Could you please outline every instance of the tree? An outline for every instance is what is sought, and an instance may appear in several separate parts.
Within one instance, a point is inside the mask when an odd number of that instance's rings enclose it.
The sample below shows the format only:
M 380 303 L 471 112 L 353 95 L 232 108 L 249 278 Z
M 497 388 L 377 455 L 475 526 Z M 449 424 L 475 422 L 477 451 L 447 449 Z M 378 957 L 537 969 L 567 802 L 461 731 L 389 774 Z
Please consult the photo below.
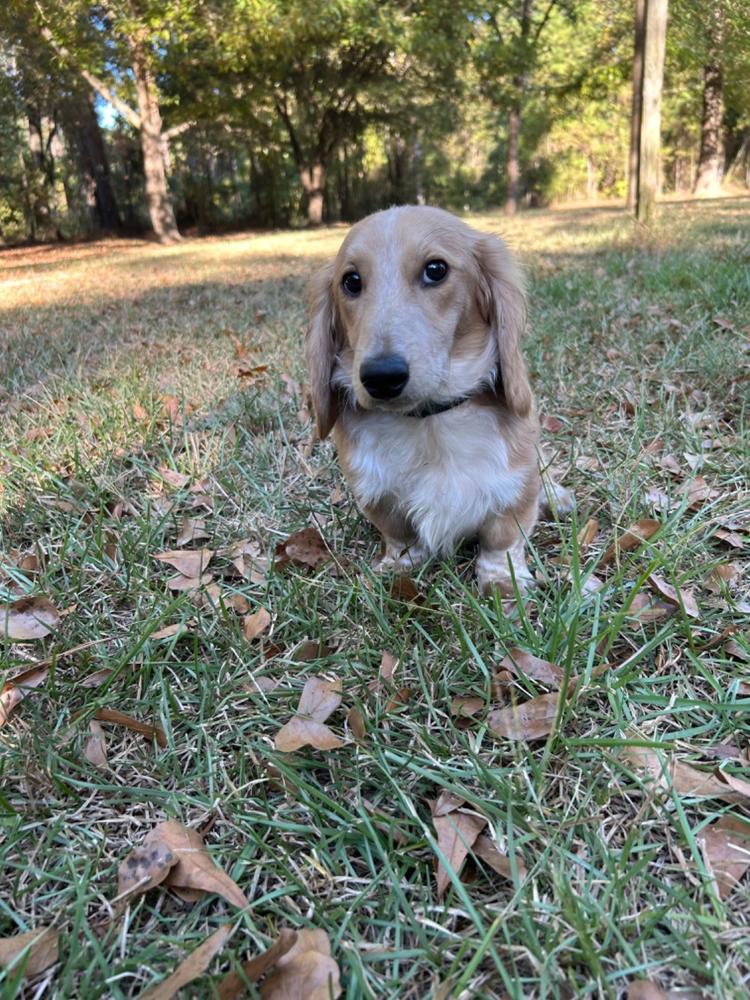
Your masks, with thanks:
M 638 168 L 636 214 L 639 221 L 647 223 L 652 219 L 659 185 L 660 162 L 661 95 L 663 86 L 668 0 L 646 0 L 643 51 L 643 68 L 640 101 L 641 118 L 638 151 Z

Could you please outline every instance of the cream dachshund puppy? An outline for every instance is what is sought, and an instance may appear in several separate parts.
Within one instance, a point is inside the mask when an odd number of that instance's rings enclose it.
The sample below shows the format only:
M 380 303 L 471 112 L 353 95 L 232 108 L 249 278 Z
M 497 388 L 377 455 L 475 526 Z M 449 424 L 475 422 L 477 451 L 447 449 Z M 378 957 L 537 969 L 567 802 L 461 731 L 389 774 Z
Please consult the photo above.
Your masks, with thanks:
M 497 586 L 504 595 L 532 583 L 523 548 L 538 518 L 540 483 L 537 452 L 539 425 L 521 345 L 526 313 L 522 276 L 512 254 L 500 239 L 477 232 L 452 215 L 438 208 L 407 206 L 374 213 L 351 228 L 336 257 L 313 278 L 306 354 L 319 438 L 333 432 L 340 463 L 360 509 L 382 534 L 383 548 L 376 569 L 408 571 L 430 557 L 450 552 L 461 539 L 478 538 L 477 578 L 483 592 Z

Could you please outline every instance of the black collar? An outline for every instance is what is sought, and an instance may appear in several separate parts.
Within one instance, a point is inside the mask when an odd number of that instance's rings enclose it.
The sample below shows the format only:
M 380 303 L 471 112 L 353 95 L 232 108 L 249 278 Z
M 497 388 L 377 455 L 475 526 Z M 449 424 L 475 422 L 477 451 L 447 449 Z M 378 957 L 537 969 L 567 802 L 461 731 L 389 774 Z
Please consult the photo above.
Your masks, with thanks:
M 428 401 L 415 409 L 411 411 L 407 411 L 404 415 L 410 417 L 421 419 L 445 412 L 459 406 L 468 400 L 470 396 L 462 396 L 446 402 Z

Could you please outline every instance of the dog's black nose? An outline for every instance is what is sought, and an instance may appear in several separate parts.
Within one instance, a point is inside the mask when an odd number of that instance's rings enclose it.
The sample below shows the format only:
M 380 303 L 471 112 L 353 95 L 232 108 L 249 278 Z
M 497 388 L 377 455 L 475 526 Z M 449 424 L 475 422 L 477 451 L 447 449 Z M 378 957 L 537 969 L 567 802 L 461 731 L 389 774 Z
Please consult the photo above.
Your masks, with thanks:
M 360 370 L 360 379 L 369 394 L 376 399 L 392 399 L 397 397 L 402 391 L 409 379 L 409 368 L 405 359 L 398 354 L 376 356 L 362 363 Z

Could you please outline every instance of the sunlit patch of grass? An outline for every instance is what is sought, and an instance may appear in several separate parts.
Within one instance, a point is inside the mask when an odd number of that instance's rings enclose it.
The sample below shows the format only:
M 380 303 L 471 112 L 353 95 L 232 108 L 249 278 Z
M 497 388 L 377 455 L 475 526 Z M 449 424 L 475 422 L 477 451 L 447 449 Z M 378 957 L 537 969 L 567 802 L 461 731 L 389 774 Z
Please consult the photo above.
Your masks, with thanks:
M 718 596 L 703 585 L 716 562 L 743 558 L 714 535 L 723 522 L 748 526 L 747 422 L 750 202 L 669 206 L 655 232 L 643 233 L 613 208 L 477 218 L 476 225 L 505 233 L 522 255 L 529 275 L 531 326 L 528 354 L 543 411 L 563 421 L 545 443 L 554 468 L 578 496 L 574 517 L 539 525 L 531 554 L 541 584 L 526 606 L 514 608 L 476 594 L 469 549 L 418 574 L 422 605 L 403 603 L 368 569 L 377 541 L 343 490 L 330 443 L 311 449 L 303 402 L 281 375 L 303 380 L 304 281 L 344 236 L 341 226 L 312 233 L 245 234 L 162 249 L 136 242 L 0 256 L 0 456 L 2 521 L 0 600 L 18 593 L 45 593 L 68 614 L 49 641 L 3 648 L 6 673 L 96 638 L 104 642 L 54 664 L 46 686 L 32 692 L 1 731 L 0 935 L 52 921 L 62 930 L 61 960 L 46 995 L 131 997 L 171 969 L 189 948 L 234 913 L 213 896 L 189 907 L 159 889 L 134 903 L 127 919 L 104 930 L 121 858 L 164 815 L 194 824 L 212 817 L 209 848 L 252 901 L 217 970 L 266 945 L 281 925 L 323 927 L 330 936 L 349 998 L 423 998 L 449 982 L 448 997 L 618 996 L 635 977 L 701 989 L 709 996 L 742 996 L 750 970 L 747 881 L 724 903 L 715 895 L 698 847 L 700 829 L 729 809 L 720 801 L 655 796 L 621 759 L 622 744 L 638 739 L 710 769 L 709 747 L 749 744 L 746 664 L 707 642 L 731 625 L 748 629 L 747 580 Z M 252 537 L 268 555 L 291 532 L 317 519 L 341 569 L 270 571 L 264 582 L 222 577 L 223 600 L 204 607 L 166 589 L 167 570 L 152 555 L 174 545 L 182 517 L 205 516 L 212 550 Z M 476 694 L 492 705 L 492 672 L 514 645 L 560 664 L 584 678 L 549 740 L 526 746 L 493 737 L 480 711 L 467 728 L 449 712 L 453 696 Z M 428 803 L 444 788 L 460 795 L 485 815 L 497 844 L 524 860 L 527 880 L 504 881 L 477 862 L 438 899 L 435 892 L 434 835 Z M 368 737 L 355 743 L 338 711 L 329 722 L 348 744 L 332 754 L 275 752 L 272 736 L 294 712 L 306 678 L 317 673 L 342 678 L 345 707 L 360 707 Z M 110 771 L 98 772 L 81 755 L 90 716 L 100 706 L 162 723 L 169 746 L 159 751 L 131 732 L 108 726 Z M 680 612 L 646 625 L 630 610 L 655 571 L 677 586 L 694 586 L 703 617 L 696 622 Z M 598 562 L 614 534 L 646 515 L 663 522 L 658 535 L 605 571 Z M 389 709 L 369 691 L 384 648 L 399 657 L 398 681 L 410 694 Z M 228 600 L 235 593 L 273 613 L 271 635 L 248 644 Z M 160 467 L 203 481 L 214 509 L 195 510 L 191 491 L 164 487 Z M 693 510 L 681 491 L 694 466 L 719 495 Z M 317 660 L 295 663 L 291 650 L 306 637 L 329 642 Z M 583 552 L 575 537 L 590 516 L 600 521 L 600 536 Z M 246 365 L 269 364 L 268 375 L 249 387 L 236 374 Z M 81 678 L 104 667 L 113 671 L 104 687 L 83 688 Z M 186 635 L 159 640 L 152 633 L 177 621 L 189 623 Z M 669 495 L 669 511 L 654 511 L 645 494 L 656 487 Z M 514 689 L 519 700 L 543 693 L 544 687 L 522 678 Z M 19 569 L 19 555 L 34 552 L 38 570 Z M 746 778 L 746 757 L 721 765 Z M 667 454 L 683 469 L 676 478 L 659 463 Z M 261 674 L 281 682 L 265 692 L 252 680 Z M 588 593 L 593 575 L 605 585 Z

